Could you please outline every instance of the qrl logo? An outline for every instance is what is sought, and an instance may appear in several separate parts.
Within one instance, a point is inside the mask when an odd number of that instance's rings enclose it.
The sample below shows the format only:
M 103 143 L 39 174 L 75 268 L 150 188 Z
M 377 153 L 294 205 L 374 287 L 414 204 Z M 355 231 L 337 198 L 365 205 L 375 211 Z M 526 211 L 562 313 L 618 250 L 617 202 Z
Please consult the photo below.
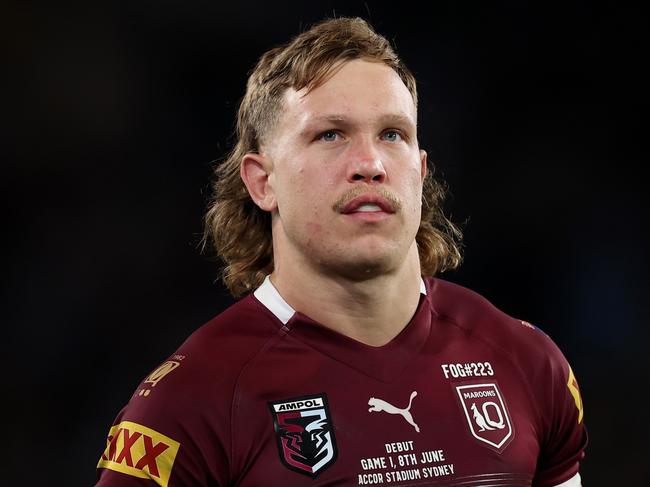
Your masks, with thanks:
M 500 451 L 511 437 L 513 432 L 510 420 L 505 404 L 498 388 L 493 382 L 488 384 L 475 384 L 456 387 L 471 433 L 477 439 L 495 448 Z
M 172 439 L 153 430 L 133 422 L 124 421 L 117 425 L 113 426 L 109 432 L 106 449 L 97 464 L 97 468 L 105 468 L 133 476 L 152 480 L 162 487 L 167 487 L 172 469 L 180 444 Z
M 315 478 L 336 461 L 337 451 L 333 425 L 328 406 L 326 394 L 287 399 L 269 403 L 270 408 L 273 418 L 280 459 L 287 468 L 296 472 Z

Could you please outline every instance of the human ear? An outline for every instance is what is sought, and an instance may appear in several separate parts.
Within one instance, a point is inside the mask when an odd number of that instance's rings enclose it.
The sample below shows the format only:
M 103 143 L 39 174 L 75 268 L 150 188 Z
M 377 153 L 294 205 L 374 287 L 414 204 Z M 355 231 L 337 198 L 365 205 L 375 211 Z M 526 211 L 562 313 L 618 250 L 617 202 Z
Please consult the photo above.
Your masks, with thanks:
M 262 154 L 248 153 L 242 159 L 240 167 L 240 174 L 251 198 L 261 209 L 270 212 L 277 208 L 277 203 L 274 191 L 269 179 L 272 171 L 272 165 L 270 160 Z
M 421 168 L 421 175 L 423 182 L 425 178 L 427 171 L 427 155 L 426 151 L 422 150 L 420 150 Z

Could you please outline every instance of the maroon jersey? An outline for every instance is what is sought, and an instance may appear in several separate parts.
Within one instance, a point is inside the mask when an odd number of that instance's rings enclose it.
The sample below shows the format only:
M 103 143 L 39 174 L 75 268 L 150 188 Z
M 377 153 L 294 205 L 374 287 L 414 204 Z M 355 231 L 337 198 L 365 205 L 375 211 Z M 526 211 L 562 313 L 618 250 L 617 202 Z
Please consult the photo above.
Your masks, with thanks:
M 505 315 L 480 296 L 464 288 L 436 278 L 422 280 L 420 301 L 411 322 L 388 345 L 372 347 L 340 334 L 293 310 L 280 296 L 268 278 L 262 286 L 196 331 L 173 355 L 142 382 L 109 431 L 106 447 L 98 464 L 99 486 L 322 486 L 388 485 L 417 486 L 463 486 L 472 485 L 533 486 L 579 485 L 578 468 L 587 440 L 578 385 L 565 358 L 548 336 L 530 324 Z

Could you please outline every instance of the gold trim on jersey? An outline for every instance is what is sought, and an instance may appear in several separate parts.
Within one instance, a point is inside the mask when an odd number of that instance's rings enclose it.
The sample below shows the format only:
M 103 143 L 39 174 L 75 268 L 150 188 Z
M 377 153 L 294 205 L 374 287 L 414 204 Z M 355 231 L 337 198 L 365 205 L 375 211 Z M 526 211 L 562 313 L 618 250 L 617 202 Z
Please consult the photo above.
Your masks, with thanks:
M 583 416 L 583 404 L 580 392 L 577 381 L 572 370 L 569 365 L 569 375 L 567 385 L 570 392 L 574 399 L 576 407 L 579 413 L 578 418 L 578 424 L 582 422 Z

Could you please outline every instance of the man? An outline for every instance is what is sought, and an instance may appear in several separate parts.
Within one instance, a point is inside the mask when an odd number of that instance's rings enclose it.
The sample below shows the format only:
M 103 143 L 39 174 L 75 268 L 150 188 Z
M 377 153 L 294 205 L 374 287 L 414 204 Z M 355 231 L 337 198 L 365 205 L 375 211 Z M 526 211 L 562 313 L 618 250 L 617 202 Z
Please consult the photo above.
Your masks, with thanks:
M 115 421 L 98 464 L 99 486 L 194 486 L 423 485 L 580 486 L 579 465 L 587 441 L 578 386 L 568 363 L 548 336 L 530 324 L 505 315 L 475 293 L 431 276 L 459 264 L 459 231 L 441 214 L 442 190 L 427 170 L 427 154 L 417 146 L 417 90 L 414 78 L 387 43 L 361 19 L 334 19 L 321 23 L 288 43 L 263 55 L 249 79 L 238 117 L 238 142 L 230 156 L 218 169 L 214 197 L 206 217 L 206 234 L 226 264 L 223 280 L 235 296 L 249 294 L 193 334 L 178 351 L 145 379 Z

